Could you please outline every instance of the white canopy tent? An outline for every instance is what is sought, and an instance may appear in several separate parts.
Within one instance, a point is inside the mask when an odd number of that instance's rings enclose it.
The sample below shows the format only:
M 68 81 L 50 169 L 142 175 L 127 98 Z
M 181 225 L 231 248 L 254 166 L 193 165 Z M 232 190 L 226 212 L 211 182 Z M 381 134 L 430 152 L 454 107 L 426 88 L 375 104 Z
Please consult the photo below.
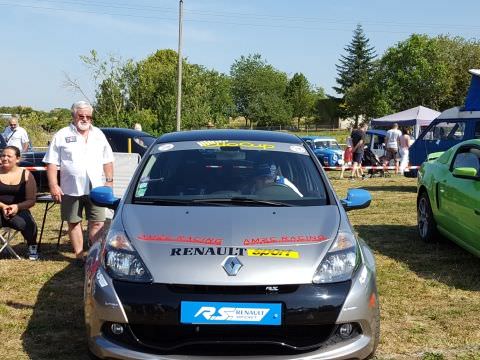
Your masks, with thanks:
M 394 123 L 398 123 L 399 126 L 414 126 L 414 138 L 417 138 L 421 131 L 421 127 L 429 125 L 434 119 L 438 117 L 441 113 L 432 109 L 422 106 L 418 106 L 413 108 L 372 120 L 371 123 L 372 126 L 386 126 L 391 127 Z

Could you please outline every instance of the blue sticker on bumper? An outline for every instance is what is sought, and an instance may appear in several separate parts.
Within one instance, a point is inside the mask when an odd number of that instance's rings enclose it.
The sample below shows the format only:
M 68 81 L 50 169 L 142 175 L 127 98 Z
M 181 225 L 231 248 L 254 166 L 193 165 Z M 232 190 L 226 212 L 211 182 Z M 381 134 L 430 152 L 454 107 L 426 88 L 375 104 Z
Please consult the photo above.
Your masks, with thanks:
M 219 324 L 226 325 L 230 324 L 245 325 L 281 325 L 282 304 L 252 303 L 209 302 L 199 302 L 181 301 L 181 323 L 188 324 Z

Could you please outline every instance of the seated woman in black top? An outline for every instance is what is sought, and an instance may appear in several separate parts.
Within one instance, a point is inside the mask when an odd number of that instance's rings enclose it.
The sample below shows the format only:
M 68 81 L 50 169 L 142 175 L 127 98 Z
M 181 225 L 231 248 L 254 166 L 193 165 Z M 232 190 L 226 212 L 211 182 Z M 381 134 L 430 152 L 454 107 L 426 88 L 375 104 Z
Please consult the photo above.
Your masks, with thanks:
M 36 241 L 37 235 L 37 226 L 29 210 L 36 203 L 36 183 L 34 177 L 28 170 L 20 168 L 18 164 L 20 161 L 20 152 L 18 148 L 14 146 L 8 146 L 3 149 L 0 157 L 1 161 L 0 174 L 0 207 L 1 211 L 0 222 L 0 227 L 9 227 L 20 231 L 26 240 L 29 248 L 29 260 L 38 260 Z

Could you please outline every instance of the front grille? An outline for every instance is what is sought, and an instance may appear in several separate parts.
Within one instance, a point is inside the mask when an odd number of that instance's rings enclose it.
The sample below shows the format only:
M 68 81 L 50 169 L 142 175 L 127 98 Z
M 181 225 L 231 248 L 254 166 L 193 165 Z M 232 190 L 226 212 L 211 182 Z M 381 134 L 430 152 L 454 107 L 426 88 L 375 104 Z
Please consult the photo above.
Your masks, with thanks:
M 296 352 L 310 351 L 324 345 L 335 331 L 335 323 L 351 285 L 350 281 L 339 283 L 318 285 L 312 284 L 265 286 L 232 286 L 149 284 L 142 284 L 114 281 L 114 286 L 122 304 L 128 319 L 127 331 L 128 339 L 122 339 L 112 334 L 112 341 L 119 341 L 130 346 L 139 347 L 147 352 L 170 353 L 186 352 L 189 347 L 195 348 L 199 346 L 230 349 L 234 347 L 265 347 Z M 182 301 L 211 302 L 256 303 L 271 303 L 282 304 L 282 326 L 206 324 L 180 324 Z
M 111 341 L 120 345 L 134 350 L 152 353 L 163 354 L 213 356 L 239 356 L 282 355 L 305 353 L 327 346 L 331 346 L 357 337 L 362 334 L 361 328 L 358 323 L 354 323 L 352 334 L 347 338 L 342 338 L 338 332 L 339 325 L 318 326 L 270 327 L 246 326 L 220 326 L 216 325 L 202 326 L 193 325 L 189 326 L 151 326 L 122 324 L 125 331 L 121 334 L 113 334 L 111 330 L 111 323 L 107 322 L 102 326 L 102 334 Z
M 279 294 L 293 293 L 298 289 L 298 285 L 260 286 L 223 286 L 201 285 L 167 285 L 168 289 L 174 293 L 187 294 L 210 294 L 214 295 L 223 294 L 240 294 L 244 295 L 253 294 L 268 294 L 272 293 Z
M 173 326 L 141 325 L 131 324 L 130 328 L 135 338 L 146 346 L 161 350 L 167 351 L 190 345 L 203 344 L 233 344 L 237 343 L 252 344 L 267 344 L 299 350 L 305 350 L 314 348 L 319 346 L 328 339 L 334 330 L 335 325 L 296 326 L 280 326 L 276 327 L 272 326 L 252 326 L 246 325 L 234 326 L 212 325 L 191 325 Z

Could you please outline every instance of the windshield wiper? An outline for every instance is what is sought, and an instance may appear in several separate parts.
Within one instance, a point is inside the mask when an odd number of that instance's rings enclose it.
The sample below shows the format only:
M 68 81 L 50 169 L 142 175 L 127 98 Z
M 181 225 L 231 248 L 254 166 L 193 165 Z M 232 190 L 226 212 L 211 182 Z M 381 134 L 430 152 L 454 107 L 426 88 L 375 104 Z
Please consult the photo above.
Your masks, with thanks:
M 288 203 L 277 201 L 257 199 L 250 198 L 244 197 L 233 197 L 231 198 L 211 198 L 197 199 L 193 199 L 192 202 L 197 203 L 220 203 L 243 204 L 255 204 L 259 205 L 280 206 L 294 206 Z
M 151 205 L 152 204 L 166 204 L 181 205 L 185 205 L 192 204 L 191 200 L 172 199 L 160 198 L 154 198 L 148 197 L 150 198 L 134 198 L 134 203 L 139 204 Z

